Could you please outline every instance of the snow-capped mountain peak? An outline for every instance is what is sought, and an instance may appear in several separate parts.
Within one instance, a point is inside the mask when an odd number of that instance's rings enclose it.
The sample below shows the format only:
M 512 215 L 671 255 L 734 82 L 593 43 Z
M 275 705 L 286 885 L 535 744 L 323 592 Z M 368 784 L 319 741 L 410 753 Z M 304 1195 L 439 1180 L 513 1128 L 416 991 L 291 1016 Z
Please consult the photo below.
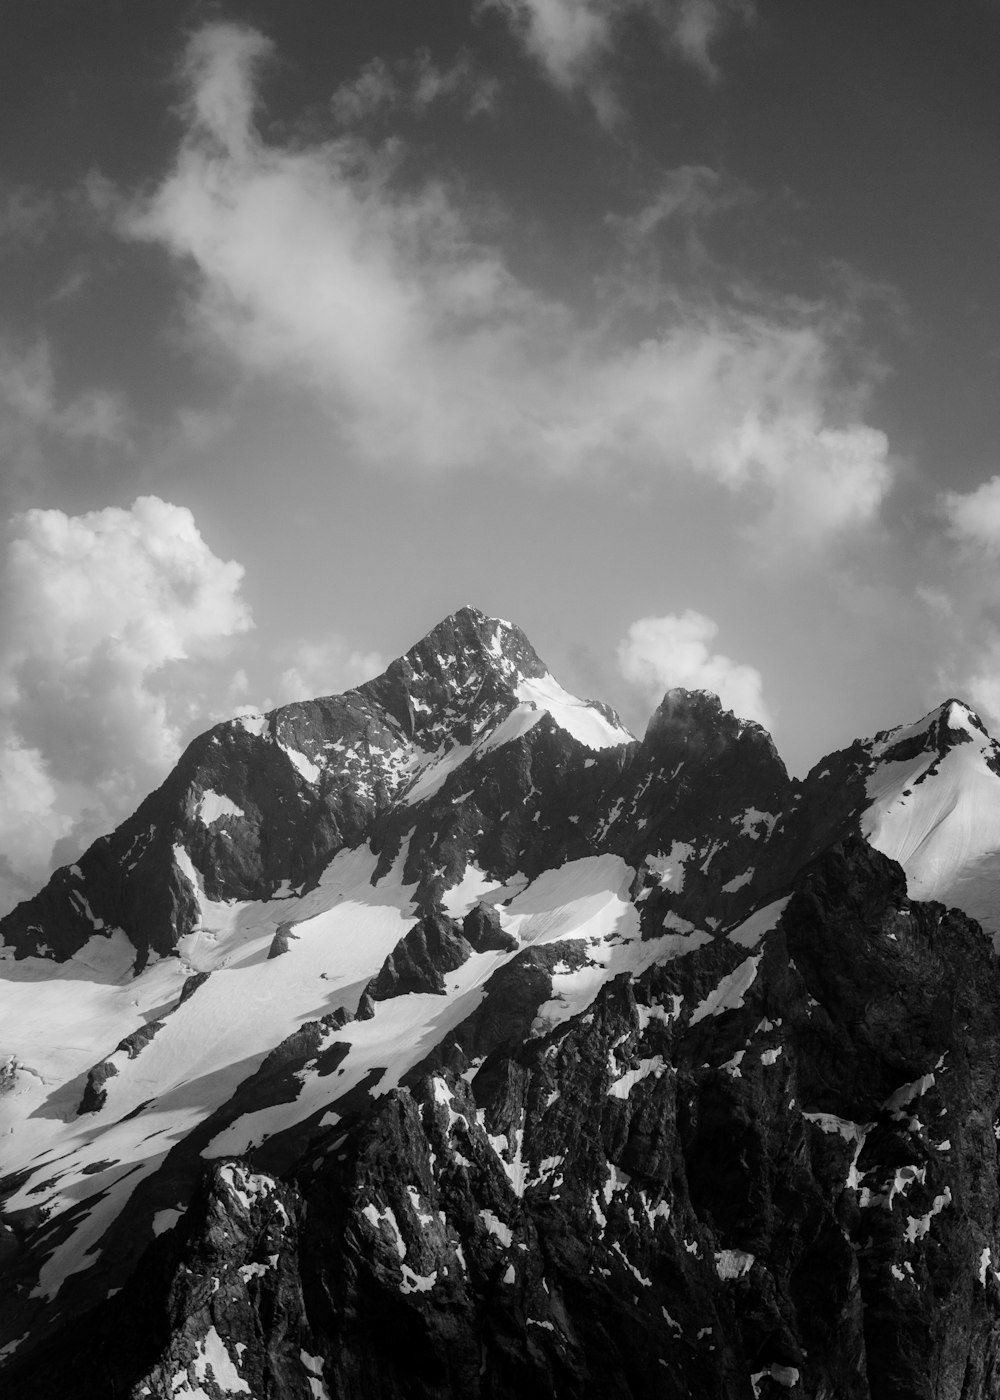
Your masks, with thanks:
M 983 932 L 962 915 L 910 903 L 933 895 L 1000 925 L 1000 752 L 969 707 L 951 699 L 917 722 L 857 742 L 793 782 L 765 732 L 703 691 L 669 691 L 639 742 L 600 703 L 577 699 L 558 684 L 519 628 L 461 608 L 373 680 L 344 694 L 238 717 L 197 739 L 159 790 L 130 819 L 0 923 L 0 1361 L 13 1356 L 16 1394 L 71 1394 L 64 1375 L 72 1346 L 90 1347 L 88 1318 L 137 1352 L 108 1345 L 117 1368 L 114 1390 L 156 1400 L 226 1390 L 274 1395 L 414 1394 L 409 1381 L 355 1373 L 343 1317 L 359 1316 L 364 1339 L 388 1325 L 421 1339 L 428 1382 L 420 1394 L 486 1396 L 477 1381 L 487 1354 L 494 1400 L 560 1392 L 559 1369 L 571 1351 L 582 1398 L 604 1394 L 626 1360 L 615 1348 L 643 1351 L 643 1376 L 669 1357 L 670 1392 L 702 1400 L 791 1392 L 809 1371 L 807 1393 L 852 1394 L 841 1345 L 806 1332 L 784 1300 L 823 1217 L 823 1250 L 808 1276 L 853 1289 L 897 1195 L 909 1211 L 884 1291 L 934 1265 L 919 1242 L 945 1226 L 963 1191 L 952 1168 L 966 1117 L 956 1054 L 949 1125 L 911 1151 L 899 1137 L 932 1131 L 900 1106 L 930 1092 L 957 1034 L 990 1010 L 968 1004 L 991 956 Z M 133 1299 L 171 1291 L 169 1343 L 129 1313 Z M 28 1384 L 46 1349 L 35 1344 L 55 1335 L 60 1382 Z M 867 1302 L 853 1295 L 837 1326 L 852 1339 Z M 963 1225 L 951 1238 L 955 1259 L 970 1252 Z M 984 1288 L 983 1244 L 975 1237 L 974 1273 Z M 497 1316 L 500 1348 L 479 1347 Z
M 932 899 L 964 909 L 994 933 L 1000 932 L 1000 747 L 989 735 L 977 714 L 961 701 L 950 699 L 915 723 L 880 733 L 869 745 L 861 830 L 871 845 L 903 866 L 911 899 Z

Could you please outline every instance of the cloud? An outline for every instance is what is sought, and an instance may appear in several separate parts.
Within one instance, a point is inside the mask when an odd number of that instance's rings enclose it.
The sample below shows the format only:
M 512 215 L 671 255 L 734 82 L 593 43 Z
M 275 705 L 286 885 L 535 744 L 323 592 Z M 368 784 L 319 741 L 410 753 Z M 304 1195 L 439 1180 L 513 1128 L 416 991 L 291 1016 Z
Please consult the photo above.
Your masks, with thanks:
M 663 173 L 656 193 L 634 214 L 614 216 L 611 220 L 628 246 L 642 245 L 663 226 L 678 219 L 694 221 L 708 217 L 752 200 L 752 191 L 740 182 L 725 178 L 715 169 L 701 165 L 681 165 Z
M 1000 476 L 995 476 L 968 493 L 945 492 L 940 499 L 940 506 L 948 525 L 950 534 L 961 543 L 975 547 L 992 555 L 1000 553 Z
M 469 117 L 493 110 L 499 88 L 498 82 L 478 72 L 469 54 L 463 51 L 451 66 L 442 69 L 434 63 L 428 50 L 420 49 L 412 58 L 400 58 L 391 62 L 380 56 L 373 59 L 362 68 L 356 78 L 338 87 L 331 101 L 331 110 L 338 123 L 349 128 L 371 118 L 402 110 L 419 116 L 440 100 L 459 101 Z
M 0 180 L 0 253 L 43 241 L 55 224 L 58 214 L 58 203 L 52 196 L 30 187 L 16 185 Z
M 190 37 L 185 58 L 186 88 L 186 114 L 192 125 L 203 134 L 216 140 L 220 149 L 232 155 L 249 153 L 257 101 L 254 81 L 259 71 L 273 55 L 273 45 L 261 34 L 252 28 L 225 24 L 207 24 Z
M 709 650 L 720 629 L 711 618 L 689 609 L 682 614 L 643 618 L 633 623 L 618 649 L 619 669 L 626 680 L 641 691 L 650 702 L 657 703 L 665 691 L 677 687 L 708 690 L 718 695 L 724 706 L 742 718 L 754 720 L 770 729 L 772 717 L 763 697 L 763 684 L 760 672 L 755 667 L 735 662 L 725 655 Z
M 718 79 L 719 71 L 711 55 L 712 46 L 727 27 L 736 22 L 749 23 L 756 18 L 756 7 L 752 0 L 680 0 L 670 10 L 670 31 L 673 41 L 687 60 L 713 80 Z
M 127 439 L 127 415 L 119 396 L 102 389 L 89 389 L 69 397 L 60 392 L 48 344 L 42 339 L 24 347 L 0 339 L 0 456 L 7 489 L 37 480 L 54 459 L 121 446 Z
M 638 14 L 654 22 L 667 46 L 713 81 L 719 73 L 710 51 L 725 29 L 737 21 L 748 23 L 756 16 L 753 0 L 483 0 L 482 8 L 500 11 L 529 55 L 557 88 L 565 92 L 583 89 L 606 124 L 613 124 L 621 115 L 608 72 L 625 23 Z
M 320 641 L 301 641 L 295 646 L 290 665 L 279 675 L 277 704 L 341 693 L 375 677 L 384 671 L 388 662 L 376 651 L 363 653 L 351 648 L 340 636 Z
M 48 872 L 56 843 L 64 860 L 127 815 L 147 791 L 161 781 L 176 758 L 192 719 L 204 721 L 213 707 L 203 690 L 204 668 L 218 667 L 219 650 L 253 624 L 240 594 L 243 568 L 217 558 L 203 541 L 190 511 L 151 496 L 138 499 L 130 509 L 111 507 L 75 517 L 58 510 L 33 509 L 13 519 L 4 565 L 0 626 L 0 769 L 0 847 L 16 875 L 0 888 L 9 901 L 36 887 Z
M 887 438 L 862 418 L 868 382 L 849 373 L 849 336 L 837 308 L 762 297 L 728 305 L 692 297 L 677 281 L 663 286 L 606 277 L 596 314 L 547 295 L 520 280 L 468 201 L 439 181 L 414 178 L 398 141 L 378 146 L 346 133 L 326 141 L 266 142 L 253 125 L 256 73 L 270 49 L 259 34 L 215 25 L 193 43 L 184 72 L 188 128 L 173 168 L 151 195 L 118 214 L 124 235 L 162 245 L 188 277 L 190 325 L 201 343 L 223 351 L 245 371 L 314 394 L 359 463 L 412 471 L 466 468 L 560 476 L 693 473 L 741 499 L 751 531 L 774 553 L 801 539 L 810 546 L 873 523 L 894 478 Z M 659 221 L 722 197 L 708 171 L 698 169 L 665 184 L 650 218 Z M 624 225 L 616 246 L 636 242 Z
M 616 8 L 602 0 L 488 0 L 489 7 L 500 10 L 528 52 L 558 87 L 569 90 L 580 83 L 612 49 Z M 645 0 L 627 0 L 617 10 L 619 15 L 630 9 L 647 8 Z

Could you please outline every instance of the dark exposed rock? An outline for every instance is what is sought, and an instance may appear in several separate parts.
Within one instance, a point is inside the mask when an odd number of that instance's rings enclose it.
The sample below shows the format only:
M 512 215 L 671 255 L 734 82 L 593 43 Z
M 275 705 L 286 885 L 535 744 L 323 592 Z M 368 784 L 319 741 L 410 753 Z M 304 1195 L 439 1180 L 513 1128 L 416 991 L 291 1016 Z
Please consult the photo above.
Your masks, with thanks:
M 185 981 L 181 990 L 178 1005 L 183 1005 L 208 979 L 211 974 L 205 970 L 191 974 Z
M 464 916 L 462 928 L 463 936 L 475 951 L 480 953 L 493 950 L 502 951 L 512 951 L 517 945 L 517 939 L 502 928 L 498 913 L 493 906 L 480 902 Z
M 413 992 L 445 993 L 444 975 L 462 965 L 472 953 L 472 948 L 453 921 L 441 914 L 431 914 L 420 920 L 399 942 L 367 989 L 372 1001 L 379 1001 Z
M 351 1133 L 300 1172 L 297 1197 L 273 1188 L 290 1221 L 308 1221 L 305 1231 L 256 1221 L 267 1194 L 244 1207 L 218 1167 L 173 1236 L 149 1252 L 131 1301 L 112 1299 L 93 1325 L 136 1340 L 132 1357 L 113 1352 L 120 1382 L 168 1398 L 177 1370 L 196 1366 L 211 1325 L 251 1386 L 270 1373 L 266 1394 L 297 1397 L 313 1374 L 336 1396 L 447 1397 L 680 1397 L 746 1400 L 750 1375 L 758 1394 L 873 1400 L 947 1400 L 990 1395 L 1000 1356 L 1000 1289 L 981 1261 L 1000 1211 L 994 1123 L 1000 1110 L 1000 989 L 988 940 L 962 915 L 906 901 L 897 868 L 859 843 L 846 843 L 807 870 L 776 928 L 756 948 L 705 946 L 687 957 L 608 984 L 588 1013 L 484 1067 L 471 1083 L 438 1074 L 389 1093 Z M 753 959 L 756 975 L 715 1017 L 702 1014 L 706 994 Z M 18 1392 L 27 1398 L 58 1394 L 59 1362 L 50 1359 L 47 1390 L 36 1374 Z M 146 1338 L 137 1323 L 158 1291 L 162 1313 Z
M 88 1073 L 84 1090 L 77 1112 L 79 1116 L 99 1112 L 105 1105 L 107 1098 L 106 1081 L 119 1073 L 117 1066 L 108 1058 L 94 1066 Z M 154 1020 L 144 1025 L 118 1043 L 115 1051 L 127 1054 L 130 1060 L 135 1059 L 144 1047 L 149 1043 L 165 1023 L 161 1020 Z
M 288 922 L 278 924 L 267 955 L 268 961 L 287 953 L 296 936 L 293 931 L 294 925 Z
M 88 1074 L 83 1094 L 77 1111 L 78 1115 L 82 1115 L 99 1112 L 105 1105 L 107 1098 L 107 1090 L 105 1086 L 108 1079 L 118 1074 L 118 1067 L 111 1060 L 104 1060 L 93 1067 Z

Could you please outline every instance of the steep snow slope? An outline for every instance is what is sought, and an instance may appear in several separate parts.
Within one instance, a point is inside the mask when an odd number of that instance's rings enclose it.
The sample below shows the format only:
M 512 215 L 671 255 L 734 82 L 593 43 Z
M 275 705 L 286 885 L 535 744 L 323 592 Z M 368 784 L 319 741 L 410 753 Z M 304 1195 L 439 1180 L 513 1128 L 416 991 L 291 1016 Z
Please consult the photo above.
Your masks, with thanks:
M 971 709 L 952 699 L 912 726 L 902 726 L 879 736 L 870 746 L 872 768 L 866 776 L 867 807 L 861 818 L 861 830 L 871 845 L 904 866 L 910 898 L 936 900 L 972 915 L 994 934 L 1000 933 L 1000 750 Z
M 92 941 L 87 949 L 56 969 L 39 959 L 0 962 L 0 1056 L 15 1068 L 16 1088 L 0 1097 L 0 1136 L 4 1144 L 4 1171 L 18 1174 L 20 1185 L 4 1204 L 8 1214 L 29 1208 L 42 1211 L 53 1225 L 61 1216 L 78 1220 L 68 1233 L 53 1230 L 54 1247 L 42 1270 L 37 1291 L 50 1298 L 69 1274 L 86 1265 L 86 1254 L 141 1180 L 160 1165 L 175 1142 L 226 1101 L 273 1047 L 308 1020 L 356 1003 L 366 983 L 414 919 L 397 874 L 370 885 L 377 858 L 365 850 L 340 853 L 317 889 L 302 898 L 222 906 L 203 899 L 201 927 L 180 942 L 180 959 L 163 959 L 132 978 L 133 952 L 121 935 Z M 104 1083 L 105 1100 L 97 1112 L 79 1113 L 88 1070 L 107 1056 L 114 1073 Z M 296 920 L 295 938 L 286 957 L 267 960 L 278 923 Z M 113 1048 L 143 1025 L 161 1022 L 152 1039 L 133 1052 Z M 183 983 L 193 971 L 210 972 L 206 980 L 181 1001 Z

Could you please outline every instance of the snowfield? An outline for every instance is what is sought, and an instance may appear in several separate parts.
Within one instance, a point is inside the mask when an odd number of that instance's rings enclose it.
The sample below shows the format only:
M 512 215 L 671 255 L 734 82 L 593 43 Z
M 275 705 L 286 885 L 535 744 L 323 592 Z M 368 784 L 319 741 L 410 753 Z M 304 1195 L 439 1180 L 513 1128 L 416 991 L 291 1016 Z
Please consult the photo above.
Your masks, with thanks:
M 868 807 L 862 818 L 862 832 L 872 846 L 900 863 L 906 873 L 909 897 L 918 900 L 934 900 L 963 909 L 997 937 L 1000 933 L 1000 776 L 987 765 L 997 750 L 966 706 L 953 702 L 942 709 L 942 722 L 960 738 L 940 759 L 935 751 L 924 751 L 905 761 L 882 760 L 881 754 L 925 732 L 935 712 L 913 725 L 892 731 L 872 752 L 878 763 L 867 782 Z

